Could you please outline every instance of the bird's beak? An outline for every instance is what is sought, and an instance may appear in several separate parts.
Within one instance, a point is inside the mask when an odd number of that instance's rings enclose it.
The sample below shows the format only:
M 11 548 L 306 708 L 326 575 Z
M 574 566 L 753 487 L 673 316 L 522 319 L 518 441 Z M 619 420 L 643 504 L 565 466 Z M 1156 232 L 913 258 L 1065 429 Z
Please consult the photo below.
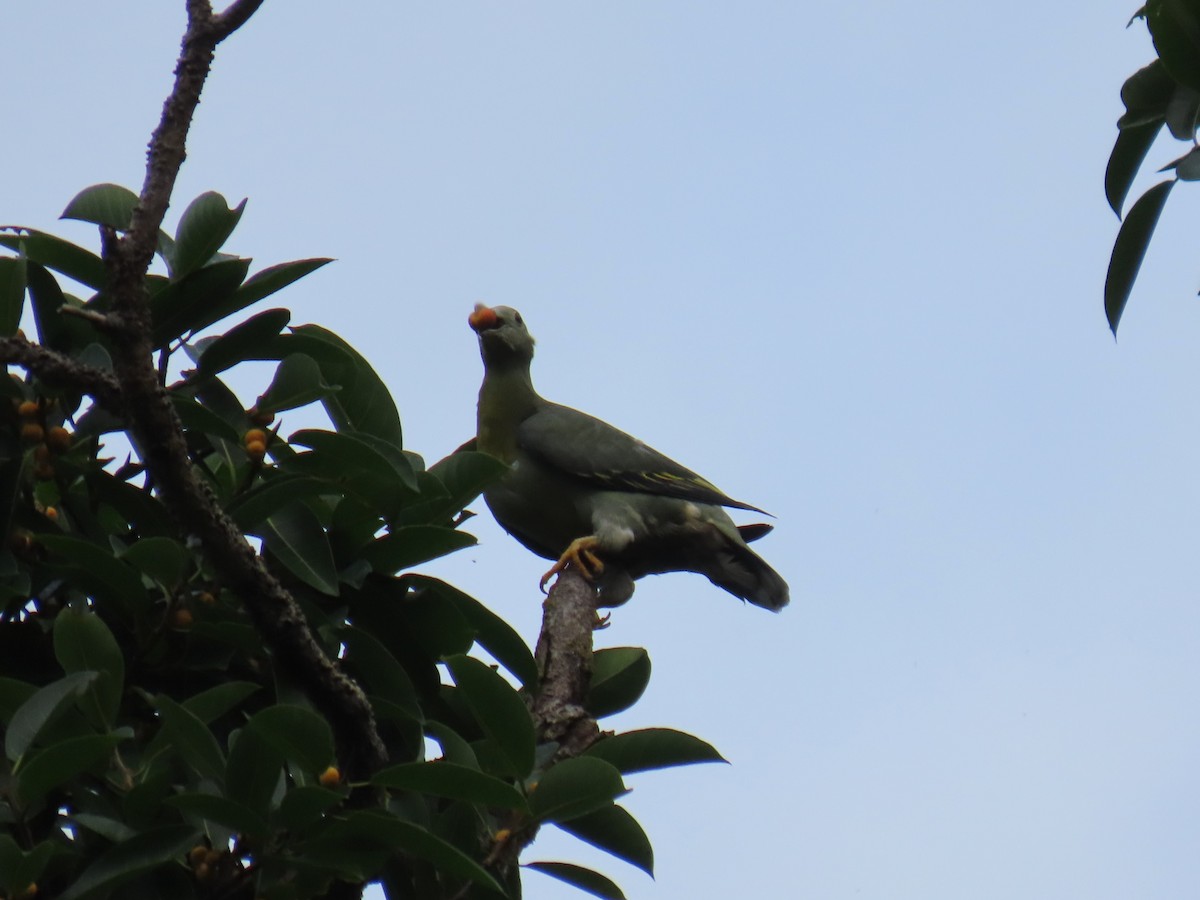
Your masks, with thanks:
M 499 318 L 497 314 L 493 309 L 482 304 L 476 304 L 472 313 L 469 315 L 468 322 L 471 328 L 478 333 L 495 328 L 499 326 Z

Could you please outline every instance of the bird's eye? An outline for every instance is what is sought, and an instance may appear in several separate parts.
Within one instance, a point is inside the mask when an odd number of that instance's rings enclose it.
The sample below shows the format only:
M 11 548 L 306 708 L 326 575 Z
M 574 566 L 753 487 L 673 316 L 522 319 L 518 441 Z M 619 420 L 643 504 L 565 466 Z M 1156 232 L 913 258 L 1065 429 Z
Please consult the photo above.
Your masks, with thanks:
M 523 325 L 523 321 L 522 316 L 517 312 L 514 317 L 515 322 L 519 325 Z

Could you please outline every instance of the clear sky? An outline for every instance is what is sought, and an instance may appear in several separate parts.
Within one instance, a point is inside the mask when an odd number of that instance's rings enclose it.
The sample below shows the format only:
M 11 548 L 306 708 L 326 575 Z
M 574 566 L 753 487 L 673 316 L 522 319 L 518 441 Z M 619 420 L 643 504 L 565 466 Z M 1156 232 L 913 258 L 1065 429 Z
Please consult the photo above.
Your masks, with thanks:
M 1197 591 L 1200 314 L 1199 189 L 1174 191 L 1115 344 L 1102 315 L 1101 288 L 1116 224 L 1101 187 L 1124 78 L 1152 57 L 1143 26 L 1123 29 L 1137 2 L 1064 2 L 1040 5 L 750 2 L 452 3 L 268 1 L 249 26 L 219 49 L 169 224 L 192 196 L 210 188 L 250 204 L 229 248 L 265 264 L 323 254 L 339 260 L 274 299 L 354 342 L 395 390 L 410 448 L 436 460 L 472 434 L 480 363 L 466 317 L 475 301 L 519 307 L 540 343 L 534 378 L 545 395 L 607 419 L 779 518 L 759 549 L 791 582 L 793 605 L 778 616 L 739 603 L 695 575 L 648 578 L 598 642 L 648 647 L 655 669 L 648 695 L 613 727 L 672 726 L 706 737 L 734 763 L 633 776 L 627 804 L 655 843 L 658 881 L 564 836 L 545 833 L 525 856 L 591 864 L 617 879 L 632 900 L 740 896 L 891 900 L 1195 897 L 1200 881 L 1200 598 Z M 144 146 L 168 89 L 183 22 L 182 0 L 8 2 L 0 35 L 6 93 L 0 220 L 45 228 L 80 187 L 105 180 L 140 186 Z M 478 545 L 431 570 L 477 596 L 535 640 L 543 563 L 504 535 L 479 504 Z M 583 896 L 541 875 L 528 874 L 529 900 Z

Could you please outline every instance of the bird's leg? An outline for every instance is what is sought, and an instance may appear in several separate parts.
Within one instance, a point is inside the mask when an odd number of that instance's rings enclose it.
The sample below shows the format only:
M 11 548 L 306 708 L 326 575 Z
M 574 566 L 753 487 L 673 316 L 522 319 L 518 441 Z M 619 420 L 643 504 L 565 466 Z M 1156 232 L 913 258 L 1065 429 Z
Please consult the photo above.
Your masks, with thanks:
M 540 578 L 539 587 L 545 592 L 545 584 L 553 577 L 564 570 L 569 565 L 574 565 L 587 581 L 591 581 L 603 572 L 604 564 L 595 552 L 600 545 L 599 539 L 594 534 L 573 540 L 554 565 Z

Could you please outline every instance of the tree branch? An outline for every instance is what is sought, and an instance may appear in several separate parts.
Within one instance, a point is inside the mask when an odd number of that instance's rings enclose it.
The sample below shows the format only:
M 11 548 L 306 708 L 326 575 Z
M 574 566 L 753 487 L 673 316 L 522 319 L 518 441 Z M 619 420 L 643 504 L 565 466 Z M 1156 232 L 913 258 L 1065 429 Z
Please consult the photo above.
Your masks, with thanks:
M 145 275 L 155 250 L 157 239 L 185 153 L 186 139 L 218 43 L 248 20 L 262 0 L 238 0 L 223 14 L 214 17 L 208 0 L 187 0 L 189 22 L 175 72 L 175 82 L 149 144 L 146 178 L 127 233 L 116 242 L 106 242 L 104 258 L 108 267 L 113 305 L 109 318 L 116 335 L 112 350 L 116 374 L 124 395 L 131 429 L 143 451 L 149 473 L 185 530 L 197 536 L 222 582 L 240 597 L 270 651 L 332 725 L 344 774 L 353 779 L 363 779 L 387 762 L 370 704 L 362 690 L 321 651 L 296 601 L 268 571 L 243 534 L 220 507 L 209 485 L 194 474 L 177 414 L 155 368 Z
M 27 369 L 49 385 L 69 388 L 92 396 L 99 405 L 116 414 L 124 413 L 121 390 L 117 380 L 109 373 L 98 368 L 84 364 L 57 352 L 18 336 L 0 339 L 0 362 L 19 365 Z
M 537 691 L 530 701 L 538 743 L 558 742 L 553 762 L 580 755 L 602 735 L 597 722 L 583 706 L 592 680 L 593 636 L 597 623 L 597 590 L 572 567 L 561 573 L 543 603 L 543 623 L 535 651 L 540 677 Z M 539 825 L 527 823 L 515 814 L 500 834 L 484 863 L 505 878 L 517 864 L 519 855 L 536 837 Z

